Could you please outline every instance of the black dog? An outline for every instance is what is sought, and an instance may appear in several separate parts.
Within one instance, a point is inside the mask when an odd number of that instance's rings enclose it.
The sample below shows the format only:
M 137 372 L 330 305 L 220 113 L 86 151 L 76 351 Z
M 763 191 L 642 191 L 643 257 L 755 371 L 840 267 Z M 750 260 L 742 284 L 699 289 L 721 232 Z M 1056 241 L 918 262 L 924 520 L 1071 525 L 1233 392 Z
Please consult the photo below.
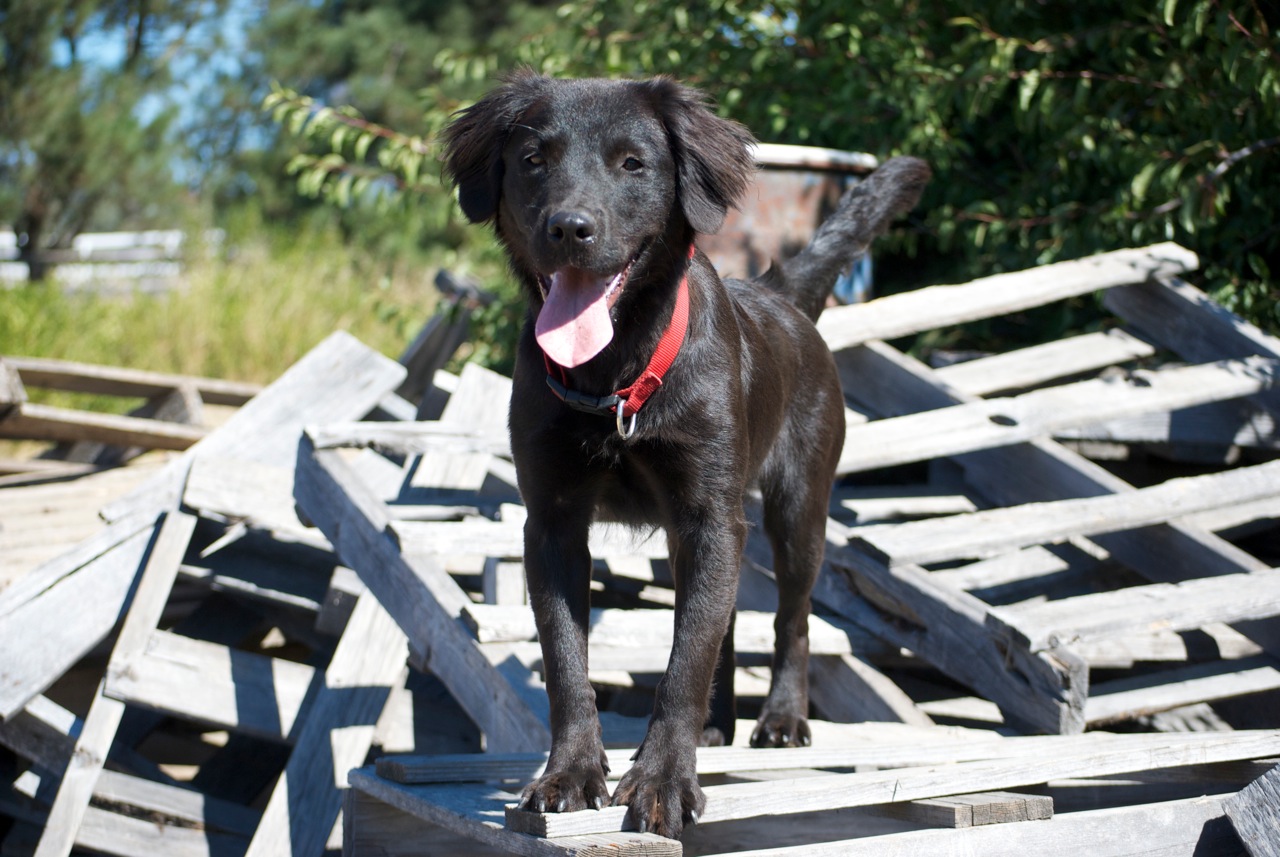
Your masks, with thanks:
M 848 193 L 808 247 L 752 284 L 721 280 L 694 245 L 695 233 L 714 233 L 749 183 L 754 168 L 748 131 L 711 113 L 697 92 L 664 78 L 645 81 L 553 80 L 524 71 L 457 116 L 446 133 L 446 170 L 458 187 L 460 205 L 471 222 L 492 222 L 530 302 L 514 374 L 510 419 L 512 449 L 528 517 L 525 532 L 525 571 L 544 657 L 553 741 L 546 773 L 524 791 L 522 807 L 543 812 L 599 808 L 609 800 L 599 723 L 587 669 L 590 558 L 587 536 L 593 518 L 665 527 L 676 590 L 675 639 L 646 737 L 611 800 L 629 806 L 638 828 L 676 838 L 705 806 L 695 773 L 696 746 L 732 741 L 734 727 L 732 626 L 737 579 L 746 533 L 743 500 L 752 484 L 760 487 L 780 592 L 772 685 L 750 743 L 760 747 L 808 745 L 807 676 L 809 595 L 823 556 L 826 509 L 844 433 L 843 398 L 833 360 L 813 325 L 839 272 L 897 215 L 913 207 L 930 173 L 922 161 L 895 158 Z

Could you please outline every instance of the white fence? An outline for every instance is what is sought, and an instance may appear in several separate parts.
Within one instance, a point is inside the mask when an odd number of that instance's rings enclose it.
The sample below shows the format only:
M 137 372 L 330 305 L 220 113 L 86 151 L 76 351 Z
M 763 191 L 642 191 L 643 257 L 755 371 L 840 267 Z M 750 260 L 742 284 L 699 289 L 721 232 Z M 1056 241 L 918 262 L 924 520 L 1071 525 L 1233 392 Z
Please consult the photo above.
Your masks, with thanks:
M 86 233 L 76 236 L 70 248 L 45 251 L 42 256 L 52 268 L 51 278 L 63 287 L 73 289 L 94 288 L 142 290 L 149 291 L 172 287 L 181 275 L 188 235 L 180 230 L 150 230 L 137 232 Z M 18 239 L 13 232 L 0 232 L 0 285 L 11 286 L 26 282 L 28 275 L 27 266 L 19 261 Z M 215 249 L 221 246 L 224 236 L 223 230 L 207 230 L 202 237 L 205 247 Z

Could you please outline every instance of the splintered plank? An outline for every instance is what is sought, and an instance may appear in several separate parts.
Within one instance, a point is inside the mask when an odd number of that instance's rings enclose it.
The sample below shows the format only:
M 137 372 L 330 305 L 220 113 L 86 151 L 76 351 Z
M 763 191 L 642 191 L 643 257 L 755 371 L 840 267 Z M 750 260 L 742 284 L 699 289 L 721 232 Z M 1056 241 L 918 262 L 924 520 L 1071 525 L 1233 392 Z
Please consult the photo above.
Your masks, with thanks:
M 292 741 L 298 722 L 298 716 L 315 672 L 309 665 L 242 651 L 164 631 L 154 631 L 147 640 L 145 646 L 130 657 L 113 663 L 107 671 L 104 693 L 121 701 L 242 733 L 279 741 Z
M 1122 735 L 1106 749 L 1072 750 L 1069 739 L 1063 739 L 1062 748 L 1030 759 L 964 762 L 953 765 L 798 778 L 792 780 L 710 786 L 703 788 L 707 801 L 701 823 L 920 800 L 988 790 L 1007 790 L 1065 778 L 1095 777 L 1189 765 L 1269 757 L 1280 750 L 1280 731 L 1264 730 L 1226 735 L 1198 733 L 1165 736 L 1158 750 L 1145 741 L 1127 743 Z M 617 807 L 569 813 L 537 813 L 511 808 L 507 810 L 507 828 L 539 836 L 554 837 L 613 832 L 631 828 L 628 807 Z
M 340 809 L 348 769 L 363 763 L 373 739 L 375 725 L 403 669 L 407 655 L 406 639 L 394 621 L 368 592 L 361 597 L 325 671 L 286 767 L 271 795 L 245 857 L 312 857 L 321 853 Z
M 891 339 L 919 332 L 1022 310 L 1106 288 L 1143 282 L 1154 275 L 1177 274 L 1198 267 L 1196 254 L 1169 242 L 1139 249 L 1116 251 L 1018 272 L 987 277 L 963 285 L 931 287 L 825 311 L 816 325 L 833 352 L 875 339 Z
M 1190 515 L 1280 496 L 1280 461 L 1207 475 L 1174 479 L 1152 487 L 1111 495 L 1022 505 L 889 525 L 871 525 L 851 530 L 851 540 L 885 561 L 927 563 L 963 558 L 986 558 L 1031 545 L 1057 543 L 1073 536 L 1087 536 L 1147 526 Z
M 206 404 L 240 406 L 262 390 L 260 385 L 222 379 L 180 375 L 44 358 L 5 356 L 5 361 L 18 371 L 27 386 L 83 393 L 152 399 L 183 387 L 194 389 Z
M 1128 362 L 1153 355 L 1156 351 L 1152 345 L 1117 328 L 1104 332 L 1090 333 L 941 367 L 937 371 L 938 377 L 947 384 L 972 395 L 983 396 L 1000 391 L 1033 387 L 1049 381 Z
M 529 697 L 520 691 L 533 680 L 513 656 L 501 663 L 515 673 L 515 685 L 492 664 L 462 621 L 462 611 L 472 602 L 434 558 L 404 553 L 389 531 L 389 510 L 335 450 L 315 450 L 305 434 L 298 453 L 296 496 L 301 509 L 331 541 L 345 564 L 357 572 L 409 636 L 413 662 L 439 676 L 477 726 L 485 733 L 488 748 L 498 750 L 546 746 L 550 739 L 544 709 L 531 709 Z
M 397 785 L 382 779 L 367 768 L 351 771 L 350 778 L 352 786 L 407 813 L 483 843 L 528 857 L 678 857 L 683 851 L 679 842 L 654 835 L 613 831 L 558 841 L 513 832 L 503 827 L 505 807 L 517 799 L 515 795 L 483 785 Z
M 1227 815 L 1251 857 L 1280 857 L 1280 836 L 1276 835 L 1280 828 L 1280 766 L 1276 766 L 1234 796 L 1227 799 L 1224 806 Z
M 104 696 L 101 686 L 93 700 L 64 773 L 43 834 L 36 850 L 36 857 L 65 857 L 69 855 L 124 712 L 124 704 Z M 159 527 L 157 537 L 138 582 L 137 590 L 112 652 L 111 661 L 128 659 L 145 646 L 147 637 L 158 624 L 195 526 L 195 518 L 179 513 L 169 513 Z
M 1247 396 L 1280 383 L 1280 360 L 1253 357 L 1240 360 L 1170 368 L 1140 374 L 1125 380 L 1096 379 L 1037 390 L 1016 397 L 975 400 L 945 408 L 872 421 L 849 429 L 837 472 L 848 473 L 1017 444 L 1054 433 L 1058 429 L 1139 414 L 1180 409 L 1206 403 Z

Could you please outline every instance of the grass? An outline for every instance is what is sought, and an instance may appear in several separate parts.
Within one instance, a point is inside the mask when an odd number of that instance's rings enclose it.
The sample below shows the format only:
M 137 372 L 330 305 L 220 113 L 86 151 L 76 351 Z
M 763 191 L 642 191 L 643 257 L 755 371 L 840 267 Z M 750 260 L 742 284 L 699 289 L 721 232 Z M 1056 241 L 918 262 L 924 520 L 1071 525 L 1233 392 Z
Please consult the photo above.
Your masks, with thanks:
M 431 281 L 439 265 L 460 265 L 443 250 L 435 264 L 388 264 L 344 245 L 335 232 L 324 230 L 285 237 L 267 230 L 228 241 L 221 255 L 189 262 L 179 287 L 159 295 L 100 296 L 86 293 L 66 294 L 54 283 L 27 285 L 0 292 L 0 354 L 38 356 L 261 383 L 269 383 L 318 342 L 335 330 L 346 330 L 372 348 L 396 358 L 435 309 L 437 294 Z

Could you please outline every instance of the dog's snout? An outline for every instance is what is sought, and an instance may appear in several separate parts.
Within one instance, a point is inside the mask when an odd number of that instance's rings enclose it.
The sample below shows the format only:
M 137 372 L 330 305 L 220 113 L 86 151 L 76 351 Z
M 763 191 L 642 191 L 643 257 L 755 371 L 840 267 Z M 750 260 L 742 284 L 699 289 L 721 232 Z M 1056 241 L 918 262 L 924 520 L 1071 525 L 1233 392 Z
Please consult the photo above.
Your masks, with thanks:
M 597 229 L 597 222 L 591 214 L 582 210 L 563 210 L 553 214 L 548 221 L 547 228 L 548 236 L 552 242 L 566 242 L 570 244 L 588 244 L 594 241 Z

